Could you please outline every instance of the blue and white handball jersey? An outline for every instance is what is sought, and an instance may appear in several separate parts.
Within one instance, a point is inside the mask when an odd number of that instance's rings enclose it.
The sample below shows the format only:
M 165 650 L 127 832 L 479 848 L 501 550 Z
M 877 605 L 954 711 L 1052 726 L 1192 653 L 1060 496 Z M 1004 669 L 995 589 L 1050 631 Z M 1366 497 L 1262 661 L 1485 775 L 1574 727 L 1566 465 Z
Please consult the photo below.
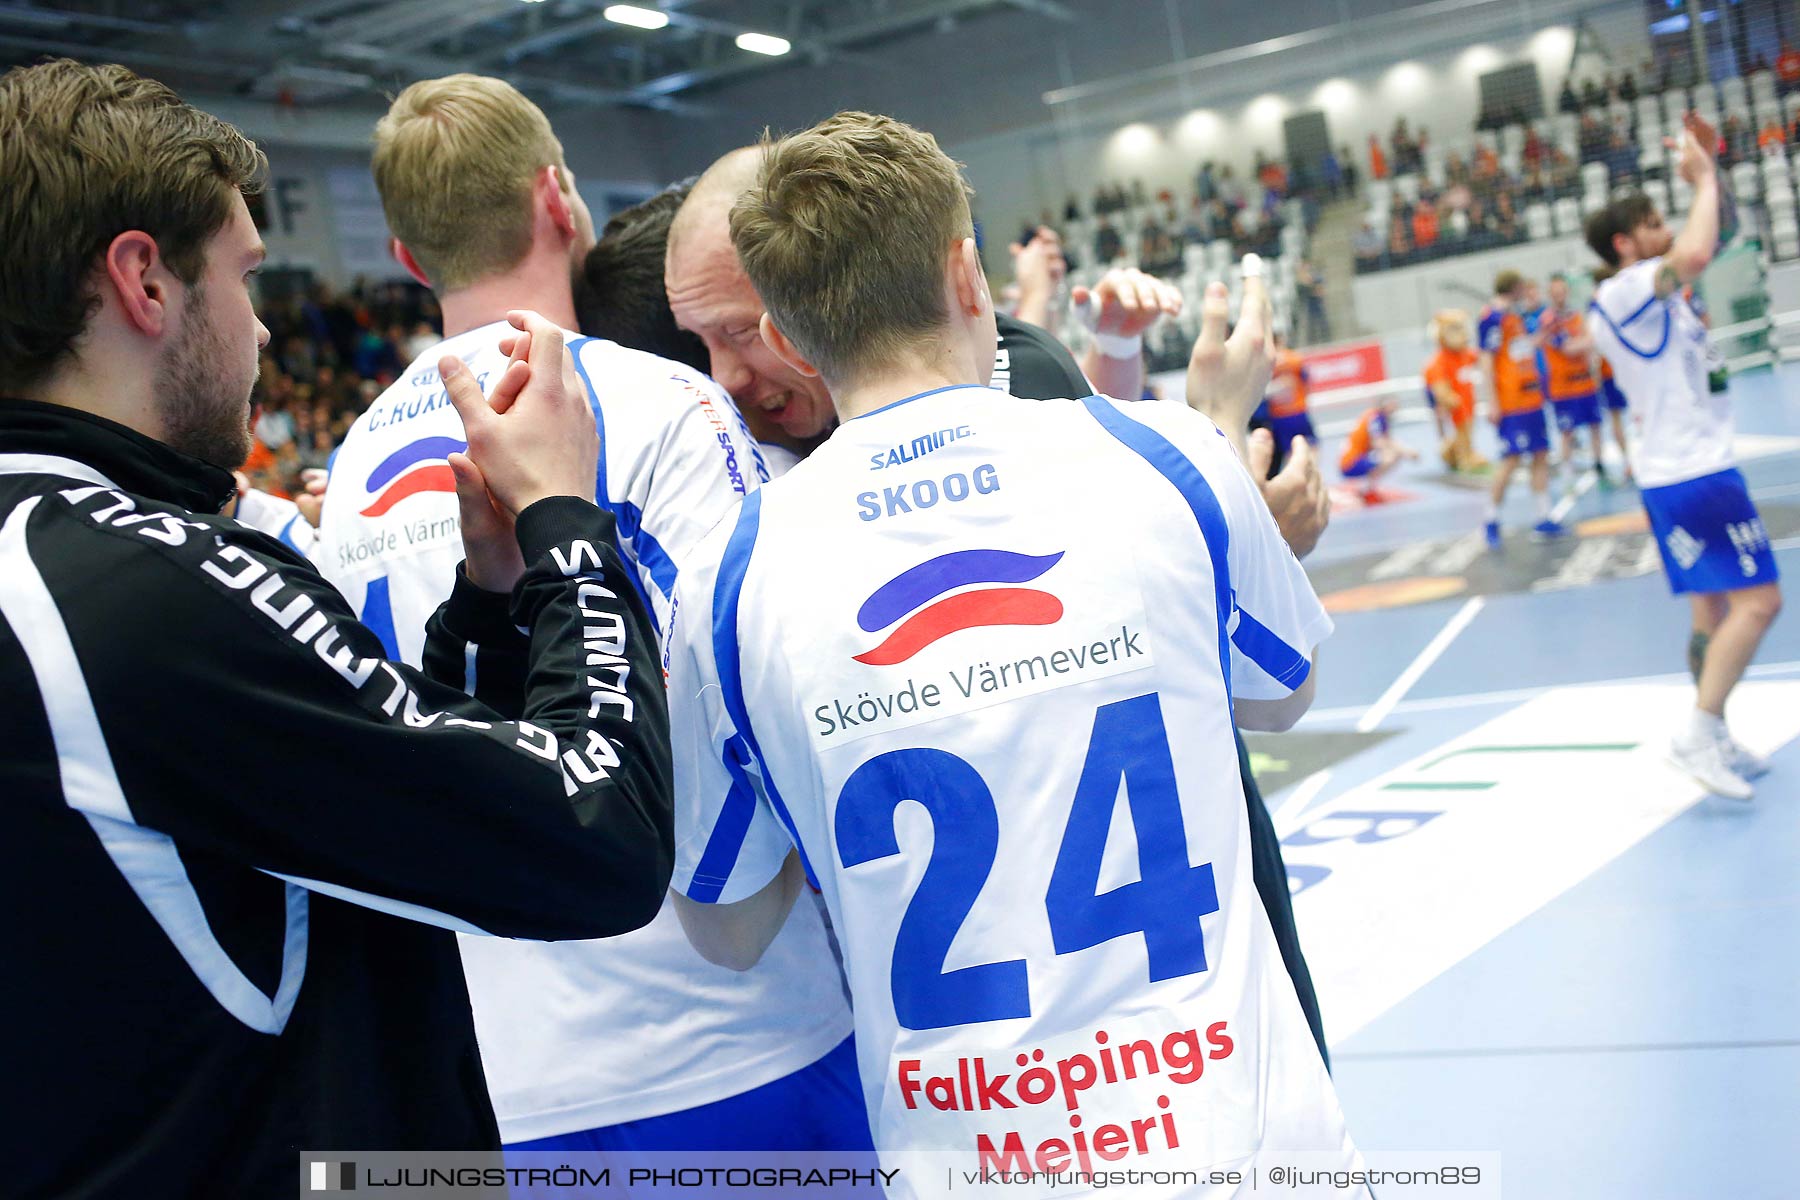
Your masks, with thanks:
M 1618 385 L 1629 398 L 1640 438 L 1632 458 L 1636 477 L 1642 487 L 1662 487 L 1731 469 L 1734 424 L 1728 395 L 1709 391 L 1707 330 L 1679 291 L 1663 299 L 1655 295 L 1655 277 L 1663 259 L 1659 257 L 1634 264 L 1598 285 L 1590 308 L 1594 316 L 1590 323 L 1597 347 L 1613 369 Z
M 946 1150 L 1009 1172 L 1245 1163 L 1261 1149 L 1321 1151 L 1347 1167 L 1357 1156 L 1256 894 L 1233 733 L 1232 698 L 1280 699 L 1303 684 L 1330 622 L 1239 460 L 1212 422 L 1180 405 L 1087 400 L 1024 401 L 982 387 L 928 392 L 847 422 L 803 464 L 747 499 L 736 520 L 712 532 L 684 570 L 669 649 L 677 795 L 677 888 L 699 902 L 737 902 L 768 884 L 795 845 L 824 893 L 847 960 L 862 1074 L 876 1143 L 887 1156 Z
M 849 1036 L 852 1023 L 823 922 L 814 905 L 799 905 L 761 965 L 741 974 L 708 964 L 691 948 L 669 906 L 645 929 L 605 941 L 544 943 L 465 937 L 460 942 L 485 1072 L 505 1142 L 537 1139 L 680 1111 L 741 1094 L 809 1066 Z M 334 461 L 314 561 L 397 656 L 418 664 L 426 619 L 448 595 L 462 550 L 454 486 L 445 458 L 465 446 L 462 424 L 438 377 L 437 362 L 444 353 L 460 355 L 486 390 L 507 366 L 497 344 L 510 327 L 498 322 L 451 338 L 423 355 L 357 420 Z M 760 453 L 729 398 L 711 380 L 683 366 L 606 341 L 568 335 L 578 370 L 588 388 L 603 438 L 595 500 L 615 514 L 623 557 L 635 568 L 658 630 L 666 633 L 675 582 L 695 544 L 766 477 Z

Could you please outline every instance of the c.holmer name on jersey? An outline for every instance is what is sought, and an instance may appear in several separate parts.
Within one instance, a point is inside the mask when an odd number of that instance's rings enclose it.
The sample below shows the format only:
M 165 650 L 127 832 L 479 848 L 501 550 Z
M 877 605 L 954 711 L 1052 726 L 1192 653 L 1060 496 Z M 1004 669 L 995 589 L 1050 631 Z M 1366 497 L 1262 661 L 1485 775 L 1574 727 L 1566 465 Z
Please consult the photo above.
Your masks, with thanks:
M 1148 634 L 1140 625 L 1120 624 L 1115 633 L 1074 644 L 1039 650 L 1016 658 L 996 656 L 965 662 L 922 680 L 909 676 L 900 686 L 831 699 L 811 709 L 821 739 L 842 736 L 850 740 L 976 709 L 1016 696 L 1044 691 L 1083 679 L 1098 678 L 1153 665 Z
M 972 435 L 971 426 L 961 425 L 928 433 L 904 443 L 870 455 L 871 470 L 879 470 L 912 462 L 950 443 Z
M 451 402 L 447 390 L 443 388 L 437 371 L 434 366 L 416 373 L 407 382 L 419 390 L 410 395 L 400 394 L 387 406 L 377 406 L 369 411 L 366 424 L 368 430 L 373 431 L 448 407 Z M 484 371 L 476 376 L 477 387 L 486 395 L 491 372 Z M 423 390 L 435 387 L 435 391 Z

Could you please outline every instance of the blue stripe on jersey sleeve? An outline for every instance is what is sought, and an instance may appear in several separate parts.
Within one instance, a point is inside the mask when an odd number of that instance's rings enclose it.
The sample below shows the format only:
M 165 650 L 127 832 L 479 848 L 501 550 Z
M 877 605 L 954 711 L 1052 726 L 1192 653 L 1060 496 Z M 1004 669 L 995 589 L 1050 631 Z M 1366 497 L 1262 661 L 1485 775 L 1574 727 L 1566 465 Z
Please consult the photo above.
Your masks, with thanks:
M 1244 656 L 1255 663 L 1278 683 L 1292 691 L 1302 686 L 1310 672 L 1310 663 L 1303 653 L 1296 650 L 1240 607 L 1236 626 L 1231 635 L 1231 641 Z
M 1229 697 L 1232 679 L 1227 642 L 1227 623 L 1233 604 L 1228 565 L 1229 529 L 1217 497 L 1194 463 L 1162 435 L 1127 415 L 1102 397 L 1094 396 L 1081 402 L 1105 429 L 1174 485 L 1187 503 L 1198 524 L 1212 562 L 1221 675 Z
M 296 523 L 303 518 L 297 514 L 283 525 L 278 536 L 278 540 L 298 553 L 304 553 L 291 534 Z
M 715 902 L 737 859 L 754 814 L 758 781 L 746 768 L 754 763 L 762 797 L 768 801 L 799 853 L 809 881 L 817 888 L 817 879 L 798 836 L 797 828 L 771 777 L 750 723 L 742 685 L 738 621 L 741 593 L 760 523 L 761 490 L 747 494 L 721 560 L 713 600 L 713 645 L 715 664 L 726 712 L 738 734 L 721 748 L 734 783 L 695 871 L 695 889 L 689 892 L 690 898 L 703 902 Z M 740 760 L 739 750 L 749 762 Z
M 607 453 L 603 410 L 596 390 L 580 353 L 582 348 L 600 339 L 578 336 L 567 343 L 576 370 L 586 390 L 600 443 L 596 466 L 595 503 L 615 515 L 616 542 L 622 558 L 648 572 L 665 596 L 672 595 L 676 577 L 675 566 L 656 540 L 641 529 L 642 513 L 630 502 L 613 503 L 608 492 Z M 633 570 L 631 577 L 655 632 L 661 637 L 662 631 L 647 590 L 638 571 Z
M 1605 321 L 1623 348 L 1640 358 L 1649 360 L 1659 357 L 1666 348 L 1670 339 L 1672 324 L 1672 315 L 1665 303 L 1661 339 L 1654 350 L 1647 351 L 1635 345 L 1626 337 L 1623 327 L 1637 321 L 1659 298 L 1653 296 L 1622 323 L 1615 322 L 1597 300 L 1590 302 L 1590 309 Z

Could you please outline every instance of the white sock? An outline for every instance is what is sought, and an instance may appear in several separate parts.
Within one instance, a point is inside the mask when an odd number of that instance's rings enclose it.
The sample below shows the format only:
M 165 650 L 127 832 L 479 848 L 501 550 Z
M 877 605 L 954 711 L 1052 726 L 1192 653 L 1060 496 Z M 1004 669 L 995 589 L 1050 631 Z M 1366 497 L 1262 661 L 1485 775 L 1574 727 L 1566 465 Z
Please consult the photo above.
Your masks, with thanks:
M 1711 714 L 1697 707 L 1692 712 L 1685 740 L 1690 744 L 1697 744 L 1707 740 L 1719 741 L 1728 735 L 1723 717 Z
M 1548 520 L 1550 511 L 1550 500 L 1547 492 L 1534 492 L 1534 504 L 1537 517 L 1541 521 Z
M 1487 504 L 1485 515 L 1485 521 L 1492 523 L 1498 523 L 1500 512 L 1500 508 L 1499 504 L 1490 498 Z

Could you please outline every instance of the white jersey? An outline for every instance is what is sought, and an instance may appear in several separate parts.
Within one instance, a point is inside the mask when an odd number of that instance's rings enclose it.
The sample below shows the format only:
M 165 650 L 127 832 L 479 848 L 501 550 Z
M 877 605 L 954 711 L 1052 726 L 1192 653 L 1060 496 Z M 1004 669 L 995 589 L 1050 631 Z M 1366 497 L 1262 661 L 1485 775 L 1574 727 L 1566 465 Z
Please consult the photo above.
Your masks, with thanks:
M 1639 486 L 1660 487 L 1732 468 L 1733 419 L 1728 396 L 1709 391 L 1707 331 L 1679 291 L 1663 300 L 1655 296 L 1655 280 L 1661 257 L 1638 262 L 1600 284 L 1590 306 L 1595 318 L 1589 322 L 1597 347 L 1612 367 L 1618 386 L 1628 398 L 1641 438 L 1632 458 Z
M 239 498 L 234 518 L 239 522 L 275 538 L 303 556 L 310 556 L 317 538 L 316 530 L 307 522 L 294 501 L 250 487 Z
M 763 963 L 744 974 L 713 966 L 692 951 L 669 905 L 646 929 L 605 941 L 546 943 L 464 937 L 462 951 L 486 1075 L 504 1141 L 535 1139 L 684 1110 L 743 1093 L 808 1066 L 850 1035 L 851 1019 L 822 919 L 814 906 L 800 904 Z M 360 614 L 407 662 L 418 664 L 426 619 L 447 596 L 462 552 L 456 501 L 445 456 L 465 445 L 461 423 L 438 378 L 436 362 L 446 352 L 462 356 L 485 389 L 507 365 L 496 344 L 509 327 L 498 323 L 456 336 L 426 352 L 357 420 L 335 459 L 314 560 Z M 636 568 L 659 630 L 666 630 L 677 573 L 696 542 L 765 476 L 759 452 L 730 401 L 709 379 L 683 366 L 609 342 L 568 336 L 594 404 L 603 444 L 595 499 L 615 514 L 623 556 Z
M 844 953 L 856 1019 L 860 1067 L 876 1143 L 886 1156 L 950 1150 L 1010 1172 L 1243 1162 L 1262 1148 L 1323 1151 L 1349 1166 L 1357 1157 L 1255 890 L 1231 713 L 1232 698 L 1281 699 L 1303 683 L 1330 622 L 1244 469 L 1215 425 L 1180 404 L 1021 399 L 970 386 L 926 393 L 844 423 L 818 451 L 710 535 L 684 573 L 669 661 L 677 797 L 675 886 L 699 902 L 737 902 L 766 885 L 795 844 L 823 892 Z

